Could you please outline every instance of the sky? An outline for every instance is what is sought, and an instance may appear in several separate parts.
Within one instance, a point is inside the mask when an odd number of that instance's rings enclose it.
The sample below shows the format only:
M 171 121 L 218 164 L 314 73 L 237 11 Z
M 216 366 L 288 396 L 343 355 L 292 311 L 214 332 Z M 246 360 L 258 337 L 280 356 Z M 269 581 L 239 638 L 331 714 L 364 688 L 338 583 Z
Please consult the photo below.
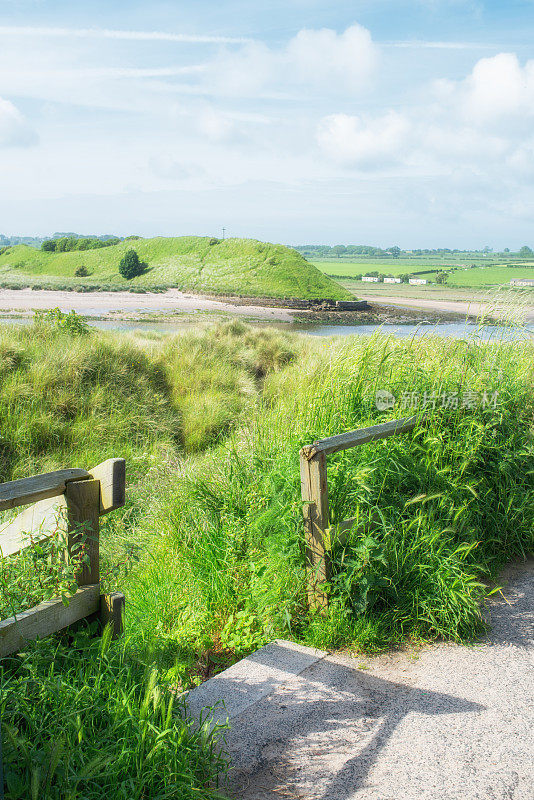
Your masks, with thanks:
M 49 235 L 57 230 L 93 234 L 185 235 L 244 236 L 290 244 L 348 243 L 403 247 L 512 248 L 534 243 L 534 0 L 285 0 L 132 1 L 0 0 L 0 232 L 9 235 Z

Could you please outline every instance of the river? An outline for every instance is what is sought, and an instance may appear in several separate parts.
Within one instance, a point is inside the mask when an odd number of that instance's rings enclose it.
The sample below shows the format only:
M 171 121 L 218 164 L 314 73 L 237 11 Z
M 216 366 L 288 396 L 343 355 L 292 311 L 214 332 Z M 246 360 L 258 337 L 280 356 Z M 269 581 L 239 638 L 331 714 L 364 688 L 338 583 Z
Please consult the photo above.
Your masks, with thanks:
M 530 324 L 524 327 L 513 327 L 489 326 L 481 327 L 475 323 L 463 321 L 459 322 L 429 323 L 381 324 L 344 325 L 281 323 L 267 323 L 260 321 L 251 324 L 262 327 L 266 327 L 295 332 L 305 335 L 330 337 L 335 336 L 360 335 L 368 336 L 378 331 L 400 338 L 431 336 L 462 338 L 470 336 L 486 341 L 517 340 L 525 340 L 534 341 L 534 325 Z M 131 321 L 112 319 L 90 319 L 86 320 L 91 327 L 103 330 L 111 330 L 123 332 L 134 332 L 176 334 L 191 329 L 192 323 L 141 321 Z M 0 324 L 31 325 L 32 319 L 27 317 L 0 318 Z

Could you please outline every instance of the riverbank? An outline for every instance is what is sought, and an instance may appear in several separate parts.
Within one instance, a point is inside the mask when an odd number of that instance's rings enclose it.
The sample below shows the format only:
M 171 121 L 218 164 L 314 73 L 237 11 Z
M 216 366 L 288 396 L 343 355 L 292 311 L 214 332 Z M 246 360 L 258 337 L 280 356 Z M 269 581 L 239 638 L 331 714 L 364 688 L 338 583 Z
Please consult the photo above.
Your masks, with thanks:
M 427 305 L 404 298 L 376 298 L 371 295 L 361 298 L 369 303 L 369 308 L 352 311 L 319 308 L 297 309 L 280 305 L 273 306 L 271 300 L 229 297 L 216 298 L 212 296 L 190 294 L 174 289 L 159 293 L 102 292 L 94 293 L 80 293 L 57 290 L 33 290 L 27 288 L 19 290 L 0 289 L 0 314 L 5 317 L 30 316 L 33 311 L 58 307 L 65 312 L 73 310 L 87 317 L 96 318 L 112 318 L 127 321 L 146 321 L 196 323 L 196 315 L 236 316 L 249 321 L 303 324 L 392 324 L 457 321 L 468 316 L 475 318 L 479 310 L 474 306 L 467 312 L 464 304 L 456 304 L 445 301 L 424 301 Z
M 374 305 L 378 301 L 388 306 L 407 308 L 431 313 L 436 312 L 443 314 L 450 313 L 470 318 L 489 317 L 494 319 L 500 316 L 509 316 L 512 310 L 524 316 L 526 322 L 534 322 L 534 304 L 526 303 L 512 306 L 508 297 L 506 302 L 498 298 L 492 299 L 452 299 L 433 297 L 429 298 L 417 297 L 397 297 L 399 296 L 366 294 L 360 297 Z

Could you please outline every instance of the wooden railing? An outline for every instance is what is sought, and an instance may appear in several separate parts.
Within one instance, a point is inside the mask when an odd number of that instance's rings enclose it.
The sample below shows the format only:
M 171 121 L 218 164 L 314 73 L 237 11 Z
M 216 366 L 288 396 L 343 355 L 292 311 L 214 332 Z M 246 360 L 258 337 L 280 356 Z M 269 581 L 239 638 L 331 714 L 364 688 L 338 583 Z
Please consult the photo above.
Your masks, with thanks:
M 413 416 L 333 436 L 303 447 L 300 452 L 301 486 L 305 527 L 308 592 L 308 601 L 311 608 L 322 609 L 326 608 L 328 600 L 327 595 L 322 585 L 331 579 L 331 551 L 333 534 L 342 539 L 344 533 L 352 529 L 357 522 L 357 518 L 351 518 L 337 524 L 335 530 L 330 527 L 327 477 L 326 456 L 330 454 L 410 431 L 421 421 L 422 416 Z
M 0 621 L 0 659 L 23 648 L 26 641 L 45 637 L 87 617 L 98 616 L 103 625 L 112 624 L 114 637 L 121 633 L 124 596 L 118 593 L 109 595 L 101 594 L 99 556 L 99 517 L 123 505 L 125 501 L 125 459 L 111 459 L 88 471 L 80 469 L 67 469 L 0 484 L 0 511 L 33 504 L 9 522 L 0 525 L 0 555 L 4 558 L 17 554 L 34 543 L 48 538 L 60 531 L 66 533 L 69 552 L 82 542 L 85 557 L 76 575 L 78 589 L 66 606 L 60 598 L 46 601 L 13 617 Z M 27 543 L 29 535 L 33 543 Z

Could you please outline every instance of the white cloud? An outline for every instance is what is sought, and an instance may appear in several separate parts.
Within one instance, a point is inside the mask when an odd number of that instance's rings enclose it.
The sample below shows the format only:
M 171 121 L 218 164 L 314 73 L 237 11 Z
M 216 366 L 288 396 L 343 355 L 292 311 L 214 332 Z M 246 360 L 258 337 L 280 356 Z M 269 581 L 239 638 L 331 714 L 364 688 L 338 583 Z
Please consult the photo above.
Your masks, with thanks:
M 326 90 L 330 93 L 359 91 L 367 86 L 377 63 L 377 50 L 367 29 L 359 25 L 353 25 L 340 34 L 330 29 L 313 30 L 303 29 L 282 48 L 272 49 L 260 42 L 250 43 L 237 52 L 224 52 L 209 65 L 209 83 L 216 94 L 233 96 L 253 96 L 261 92 L 270 91 L 287 92 L 304 85 L 318 91 Z
M 447 41 L 427 40 L 414 40 L 403 40 L 386 42 L 382 42 L 380 46 L 393 48 L 408 49 L 467 50 L 483 50 L 493 47 L 485 43 L 475 42 Z
M 411 125 L 405 116 L 393 111 L 378 117 L 364 120 L 360 117 L 343 114 L 336 114 L 325 117 L 319 124 L 317 132 L 317 142 L 327 157 L 340 164 L 366 169 L 381 168 L 397 161 L 401 158 L 406 148 Z
M 233 37 L 175 33 L 156 31 L 135 31 L 94 28 L 84 28 L 80 29 L 70 28 L 21 26 L 0 26 L 0 36 L 16 36 L 50 38 L 64 38 L 107 39 L 137 41 L 160 41 L 205 44 L 242 44 L 250 40 L 243 37 Z
M 312 30 L 303 29 L 289 42 L 285 57 L 296 78 L 302 82 L 327 84 L 331 87 L 338 84 L 350 90 L 359 89 L 368 81 L 377 61 L 377 53 L 369 31 L 360 25 L 353 25 L 340 34 L 330 29 Z
M 451 108 L 476 124 L 485 124 L 500 123 L 502 118 L 518 117 L 530 117 L 534 115 L 534 60 L 527 61 L 523 68 L 514 53 L 501 53 L 492 57 L 480 59 L 475 65 L 470 75 L 461 82 L 441 81 L 436 84 L 437 95 L 440 100 L 449 104 Z
M 460 81 L 443 80 L 435 82 L 420 93 L 419 103 L 372 116 L 367 115 L 333 114 L 324 117 L 317 126 L 317 142 L 324 156 L 339 166 L 382 174 L 387 171 L 405 175 L 454 175 L 461 169 L 465 175 L 477 176 L 476 180 L 485 175 L 500 183 L 510 180 L 524 182 L 533 176 L 533 156 L 532 119 L 534 115 L 534 61 L 528 61 L 523 67 L 515 54 L 502 53 L 495 56 L 478 60 L 469 74 Z
M 13 146 L 20 146 L 24 147 L 35 143 L 37 139 L 35 132 L 31 129 L 24 117 L 10 101 L 0 98 L 0 146 L 4 147 Z

